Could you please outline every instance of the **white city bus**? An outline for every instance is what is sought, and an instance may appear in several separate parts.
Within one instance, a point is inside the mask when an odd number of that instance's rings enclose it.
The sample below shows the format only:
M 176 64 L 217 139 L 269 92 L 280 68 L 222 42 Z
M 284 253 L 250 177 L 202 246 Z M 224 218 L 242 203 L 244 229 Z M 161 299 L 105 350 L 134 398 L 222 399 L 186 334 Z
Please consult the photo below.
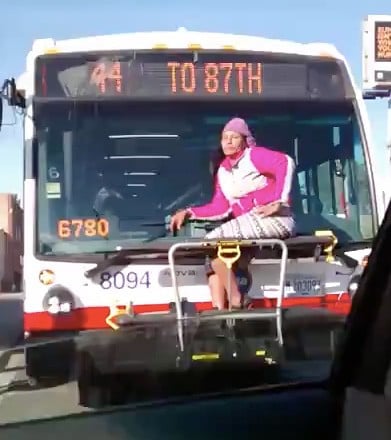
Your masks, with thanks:
M 130 316 L 170 314 L 176 297 L 172 282 L 177 281 L 180 298 L 187 300 L 199 314 L 212 307 L 204 269 L 204 257 L 194 248 L 177 261 L 174 281 L 167 259 L 170 247 L 179 242 L 200 242 L 210 224 L 199 222 L 190 223 L 175 237 L 166 230 L 170 215 L 181 207 L 204 203 L 210 199 L 213 185 L 213 159 L 219 146 L 219 132 L 229 117 L 240 116 L 247 120 L 260 144 L 288 153 L 296 162 L 292 198 L 297 224 L 298 237 L 288 242 L 289 256 L 282 305 L 321 305 L 346 312 L 349 308 L 349 288 L 355 269 L 368 252 L 382 214 L 378 205 L 372 158 L 374 150 L 369 134 L 369 122 L 360 92 L 356 87 L 349 66 L 343 56 L 330 44 L 305 44 L 248 36 L 195 32 L 180 29 L 174 32 L 150 32 L 100 36 L 57 41 L 52 39 L 36 40 L 27 58 L 26 71 L 17 83 L 9 82 L 8 97 L 12 104 L 25 106 L 24 131 L 24 216 L 24 327 L 26 340 L 37 340 L 56 334 L 110 328 L 107 317 L 114 302 L 129 307 Z M 262 258 L 252 261 L 249 270 L 237 274 L 241 287 L 253 300 L 254 309 L 274 307 L 279 296 L 278 280 L 280 261 Z M 26 356 L 29 376 L 39 377 L 44 356 Z M 332 238 L 331 250 L 325 257 L 324 235 Z

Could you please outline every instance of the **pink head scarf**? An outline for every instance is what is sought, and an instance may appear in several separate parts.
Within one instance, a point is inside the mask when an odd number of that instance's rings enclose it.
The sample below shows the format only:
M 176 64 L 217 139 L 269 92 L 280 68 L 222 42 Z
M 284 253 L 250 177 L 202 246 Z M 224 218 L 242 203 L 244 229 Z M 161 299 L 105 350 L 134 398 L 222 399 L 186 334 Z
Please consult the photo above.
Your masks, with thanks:
M 222 132 L 227 131 L 232 131 L 240 134 L 245 137 L 248 147 L 255 147 L 256 145 L 256 141 L 251 132 L 247 124 L 244 119 L 238 118 L 233 118 L 226 124 Z

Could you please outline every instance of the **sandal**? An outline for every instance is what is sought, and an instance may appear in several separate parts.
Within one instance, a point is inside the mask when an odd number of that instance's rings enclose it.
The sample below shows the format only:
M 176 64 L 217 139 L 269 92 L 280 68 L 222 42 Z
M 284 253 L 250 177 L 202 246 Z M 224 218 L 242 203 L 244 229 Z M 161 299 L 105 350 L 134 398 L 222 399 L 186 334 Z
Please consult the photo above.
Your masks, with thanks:
M 245 295 L 244 295 L 241 302 L 242 308 L 247 309 L 253 308 L 252 307 L 252 300 L 249 296 Z
M 252 304 L 252 300 L 251 298 L 247 296 L 243 296 L 239 305 L 231 305 L 231 309 L 234 310 L 240 310 L 247 309 L 251 308 Z

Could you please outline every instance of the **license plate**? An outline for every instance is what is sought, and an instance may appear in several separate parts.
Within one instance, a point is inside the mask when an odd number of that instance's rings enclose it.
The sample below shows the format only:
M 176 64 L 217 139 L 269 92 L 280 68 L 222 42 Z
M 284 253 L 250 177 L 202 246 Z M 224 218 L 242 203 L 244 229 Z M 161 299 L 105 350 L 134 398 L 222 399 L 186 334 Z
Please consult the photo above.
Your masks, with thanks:
M 292 276 L 292 275 L 287 277 L 286 286 L 286 292 L 287 296 L 318 296 L 322 295 L 322 281 L 320 277 Z

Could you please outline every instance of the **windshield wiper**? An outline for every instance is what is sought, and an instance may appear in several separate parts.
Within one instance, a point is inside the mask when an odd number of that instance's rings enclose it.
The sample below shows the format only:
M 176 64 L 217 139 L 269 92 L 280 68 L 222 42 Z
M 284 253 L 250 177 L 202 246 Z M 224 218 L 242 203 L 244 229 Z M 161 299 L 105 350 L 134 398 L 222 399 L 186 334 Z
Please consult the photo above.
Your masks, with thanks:
M 335 252 L 336 256 L 342 259 L 345 264 L 350 268 L 355 268 L 359 264 L 357 260 L 347 255 L 346 256 L 346 252 L 350 252 L 358 250 L 365 248 L 371 247 L 373 242 L 373 238 L 369 238 L 371 239 L 367 239 L 341 243 L 336 245 Z
M 130 265 L 131 259 L 128 258 L 131 256 L 137 256 L 138 258 L 142 258 L 146 256 L 150 256 L 151 254 L 156 253 L 157 249 L 146 249 L 138 247 L 136 248 L 130 248 L 122 249 L 118 251 L 109 251 L 104 252 L 106 255 L 110 253 L 117 252 L 110 257 L 106 258 L 102 261 L 98 263 L 95 267 L 86 271 L 85 276 L 90 279 L 102 271 L 103 271 L 109 267 L 121 262 L 125 257 Z M 150 243 L 160 238 L 164 238 L 167 236 L 166 223 L 160 222 L 152 222 L 148 223 L 143 223 L 139 226 L 153 226 L 164 227 L 164 231 L 142 242 L 142 244 L 146 243 Z M 173 235 L 175 238 L 176 234 L 174 231 Z M 136 251 L 142 251 L 139 253 Z
M 361 250 L 365 248 L 372 247 L 373 239 L 374 238 L 369 238 L 371 239 L 365 239 L 361 240 L 351 241 L 337 243 L 335 250 L 336 253 L 341 254 L 345 254 L 343 253 L 359 250 Z
M 121 261 L 125 258 L 129 260 L 128 263 L 131 263 L 129 256 L 133 255 L 138 248 L 128 248 L 117 251 L 107 251 L 103 252 L 105 255 L 113 253 L 115 254 L 110 257 L 106 258 L 102 261 L 97 264 L 94 268 L 87 270 L 84 274 L 86 278 L 91 278 L 99 273 Z M 165 222 L 149 222 L 145 223 L 141 223 L 140 226 L 161 227 L 165 230 L 143 242 L 144 243 L 149 243 L 154 241 L 157 239 L 166 237 L 167 233 L 166 228 L 167 226 Z M 142 249 L 143 251 L 142 255 L 138 254 L 139 258 L 146 255 L 149 255 L 155 251 Z M 97 218 L 100 218 L 100 212 L 94 208 L 92 208 Z
M 127 259 L 127 263 L 130 264 L 132 260 L 128 257 L 135 256 L 142 258 L 152 254 L 157 251 L 152 249 L 146 250 L 147 249 L 142 249 L 142 253 L 137 253 L 137 251 L 141 249 L 137 248 L 126 248 L 118 251 L 105 251 L 101 253 L 107 254 L 114 254 L 97 263 L 95 267 L 86 271 L 84 274 L 86 278 L 91 278 L 108 268 L 117 264 L 121 264 L 125 258 Z
M 341 250 L 342 248 L 345 252 L 347 251 L 358 250 L 372 245 L 373 239 L 374 238 L 367 238 L 369 239 L 365 239 L 347 242 L 342 242 L 340 245 Z

